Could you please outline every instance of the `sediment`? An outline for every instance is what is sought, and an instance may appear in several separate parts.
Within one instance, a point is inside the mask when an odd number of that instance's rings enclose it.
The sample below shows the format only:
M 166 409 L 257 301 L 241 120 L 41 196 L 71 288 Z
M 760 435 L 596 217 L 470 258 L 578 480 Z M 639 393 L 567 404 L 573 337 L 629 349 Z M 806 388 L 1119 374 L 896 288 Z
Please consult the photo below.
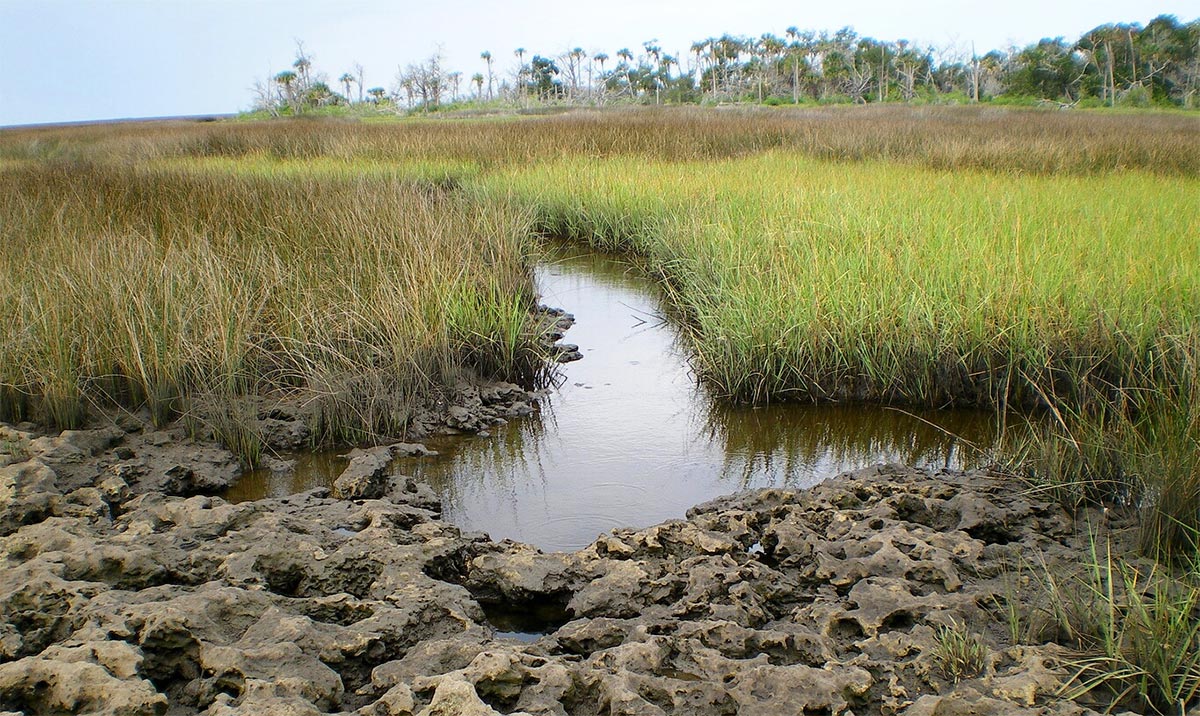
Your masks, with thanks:
M 357 453 L 335 497 L 330 489 L 233 505 L 211 495 L 236 475 L 236 462 L 224 450 L 130 423 L 44 436 L 5 427 L 6 464 L 0 477 L 0 712 L 142 714 L 580 715 L 727 714 L 1081 714 L 1089 711 L 1058 696 L 1070 655 L 1052 642 L 1013 644 L 1003 617 L 1013 609 L 1032 622 L 1039 608 L 1024 565 L 1061 574 L 1076 568 L 1090 534 L 1058 507 L 986 473 L 928 472 L 890 465 L 839 475 L 808 491 L 768 489 L 723 498 L 691 509 L 686 519 L 608 533 L 577 553 L 543 553 L 530 546 L 463 531 L 441 519 L 438 498 L 428 486 L 402 475 L 411 444 Z M 952 678 L 937 645 L 951 628 L 983 645 L 981 663 Z

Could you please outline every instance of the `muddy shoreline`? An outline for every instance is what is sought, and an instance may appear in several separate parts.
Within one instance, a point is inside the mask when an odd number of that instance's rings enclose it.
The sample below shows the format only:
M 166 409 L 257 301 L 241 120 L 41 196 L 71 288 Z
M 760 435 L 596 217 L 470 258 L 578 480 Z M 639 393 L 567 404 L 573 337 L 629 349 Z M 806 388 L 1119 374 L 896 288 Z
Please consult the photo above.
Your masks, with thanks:
M 403 476 L 403 456 L 419 449 L 408 444 L 357 452 L 334 489 L 233 504 L 211 495 L 239 474 L 231 453 L 130 422 L 39 437 L 4 427 L 8 464 L 0 469 L 0 712 L 138 714 L 572 714 L 1078 714 L 1086 711 L 1058 696 L 1068 654 L 1052 643 L 1012 645 L 1002 615 L 1007 605 L 1037 615 L 1037 591 L 1013 582 L 1018 564 L 1039 561 L 1053 571 L 1076 569 L 1088 533 L 1059 508 L 990 475 L 881 466 L 835 477 L 808 491 L 758 490 L 696 506 L 686 518 L 639 530 L 616 530 L 576 553 L 552 553 L 462 530 L 442 520 L 438 496 L 429 486 Z M 534 397 L 514 386 L 458 391 L 475 408 L 444 412 L 461 429 L 477 430 Z M 985 647 L 979 673 L 950 675 L 939 653 L 939 631 L 960 628 Z

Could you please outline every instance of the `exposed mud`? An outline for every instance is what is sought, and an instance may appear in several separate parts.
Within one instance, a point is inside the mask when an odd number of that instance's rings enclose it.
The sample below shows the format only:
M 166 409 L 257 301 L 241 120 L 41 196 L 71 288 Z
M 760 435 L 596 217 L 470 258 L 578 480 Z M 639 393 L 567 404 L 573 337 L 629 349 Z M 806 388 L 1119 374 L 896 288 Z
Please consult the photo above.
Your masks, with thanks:
M 0 477 L 0 710 L 34 713 L 179 714 L 606 714 L 1078 714 L 1086 711 L 1057 697 L 1065 653 L 1052 643 L 1012 645 L 1004 620 L 1007 605 L 1036 616 L 1036 592 L 1020 582 L 1022 562 L 1058 572 L 1074 569 L 1087 537 L 1061 509 L 985 474 L 880 467 L 839 476 L 807 491 L 759 490 L 697 506 L 687 518 L 640 530 L 617 530 L 576 553 L 544 553 L 525 545 L 465 532 L 441 520 L 439 499 L 427 485 L 379 467 L 420 446 L 398 445 L 353 454 L 335 489 L 233 504 L 209 495 L 236 476 L 236 463 L 221 449 L 128 424 L 42 437 L 8 428 L 3 443 L 9 451 Z M 938 629 L 957 625 L 987 646 L 979 670 L 951 679 L 937 653 Z M 478 407 L 495 407 L 486 391 L 478 391 Z

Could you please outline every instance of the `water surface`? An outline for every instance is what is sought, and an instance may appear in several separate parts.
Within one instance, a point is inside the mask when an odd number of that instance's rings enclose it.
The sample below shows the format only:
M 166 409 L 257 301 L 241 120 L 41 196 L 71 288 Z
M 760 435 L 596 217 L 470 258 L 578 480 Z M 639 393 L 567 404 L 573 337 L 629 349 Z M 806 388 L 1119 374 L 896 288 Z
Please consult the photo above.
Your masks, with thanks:
M 536 279 L 544 303 L 571 311 L 577 317 L 565 340 L 579 345 L 584 359 L 562 366 L 558 384 L 536 414 L 493 429 L 491 437 L 443 437 L 426 442 L 439 456 L 396 461 L 395 470 L 427 479 L 443 497 L 445 518 L 466 529 L 486 532 L 495 539 L 511 538 L 549 550 L 577 550 L 613 527 L 641 527 L 683 516 L 688 508 L 718 496 L 762 486 L 809 487 L 842 471 L 892 461 L 930 468 L 967 466 L 995 442 L 997 430 L 992 413 L 976 411 L 933 411 L 916 414 L 874 406 L 822 406 L 783 404 L 757 408 L 724 405 L 708 399 L 690 371 L 679 333 L 663 316 L 655 284 L 621 261 L 592 253 L 566 254 L 537 268 Z M 292 476 L 251 473 L 230 492 L 233 500 L 284 494 L 332 483 L 346 461 L 327 454 L 303 457 Z
M 545 303 L 572 311 L 577 321 L 565 340 L 579 345 L 584 359 L 563 366 L 559 386 L 543 404 L 540 416 L 513 422 L 485 438 L 430 441 L 441 454 L 403 467 L 428 480 L 444 496 L 446 518 L 469 529 L 485 531 L 496 539 L 511 538 L 549 549 L 578 549 L 612 527 L 645 526 L 683 515 L 689 507 L 727 493 L 767 486 L 808 487 L 841 471 L 891 460 L 929 467 L 959 467 L 974 454 L 966 441 L 985 448 L 995 440 L 995 422 L 990 412 L 944 411 L 915 415 L 879 407 L 779 405 L 757 408 L 722 405 L 709 400 L 689 369 L 680 336 L 663 315 L 654 284 L 618 260 L 590 253 L 564 256 L 539 268 L 536 281 Z

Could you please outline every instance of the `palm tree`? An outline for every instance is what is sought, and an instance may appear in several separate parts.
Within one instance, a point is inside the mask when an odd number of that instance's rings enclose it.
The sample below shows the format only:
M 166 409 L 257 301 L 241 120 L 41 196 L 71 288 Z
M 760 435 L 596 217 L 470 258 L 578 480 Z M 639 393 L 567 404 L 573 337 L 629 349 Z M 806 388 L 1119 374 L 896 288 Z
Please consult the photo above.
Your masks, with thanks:
M 599 72 L 600 86 L 602 89 L 601 95 L 602 99 L 606 96 L 606 86 L 604 74 L 604 64 L 609 60 L 609 56 L 605 53 L 600 53 L 593 55 L 593 61 L 599 65 Z
M 651 66 L 650 77 L 653 80 L 655 93 L 655 104 L 659 104 L 660 99 L 659 88 L 660 83 L 659 72 L 661 68 L 660 58 L 661 54 L 661 48 L 656 44 L 658 39 L 652 39 L 643 43 L 644 49 L 651 59 L 650 66 Z
M 517 89 L 518 97 L 523 97 L 524 91 L 524 83 L 525 65 L 523 59 L 525 52 L 525 48 L 521 47 L 515 48 L 514 55 L 518 58 L 517 83 Z
M 781 39 L 769 32 L 761 36 L 759 45 L 769 78 L 770 92 L 774 92 L 775 88 L 778 84 L 778 70 L 781 59 L 788 45 Z M 762 79 L 760 75 L 760 103 L 762 100 Z
M 653 72 L 656 100 L 656 104 L 660 104 L 662 91 L 669 88 L 671 80 L 671 66 L 679 64 L 677 60 L 673 55 L 666 53 L 660 53 L 656 67 Z M 668 101 L 670 101 L 670 97 L 668 93 Z
M 691 44 L 690 51 L 696 56 L 695 79 L 695 83 L 700 89 L 702 98 L 704 93 L 703 78 L 703 57 L 708 47 L 708 41 L 699 41 Z
M 579 85 L 579 74 L 582 69 L 582 59 L 587 56 L 582 48 L 576 47 L 568 53 L 571 65 L 572 93 L 574 95 L 578 93 Z
M 793 26 L 786 29 L 785 34 L 792 41 L 787 47 L 788 55 L 791 59 L 793 73 L 792 84 L 793 104 L 799 104 L 799 87 L 800 39 L 801 33 L 797 27 Z
M 347 104 L 351 103 L 350 85 L 356 81 L 355 77 L 346 71 L 338 80 L 345 88 L 345 96 Z
M 653 64 L 657 64 L 661 51 L 661 47 L 657 46 L 657 39 L 652 39 L 643 43 L 643 47 L 652 60 Z
M 719 65 L 718 61 L 719 47 L 718 40 L 714 38 L 709 38 L 705 41 L 704 46 L 709 52 L 710 71 L 713 97 L 715 102 L 718 95 L 718 73 Z
M 629 89 L 631 97 L 635 96 L 635 95 L 630 74 L 630 68 L 629 64 L 634 57 L 628 48 L 621 48 L 616 53 L 619 59 L 620 59 L 624 62 L 625 70 L 625 77 L 626 87 Z
M 296 70 L 302 90 L 306 90 L 310 84 L 309 73 L 311 66 L 311 59 L 305 55 L 300 55 L 293 63 L 293 68 Z
M 288 105 L 294 110 L 296 109 L 295 96 L 295 86 L 297 78 L 297 73 L 287 70 L 279 73 L 274 77 L 274 81 L 283 87 Z
M 734 70 L 738 67 L 738 61 L 744 49 L 744 44 L 740 38 L 724 34 L 722 37 L 712 42 L 714 61 L 714 96 L 717 92 L 717 69 L 721 70 L 723 88 L 726 93 L 732 90 Z
M 488 97 L 489 101 L 493 96 L 493 75 L 492 66 L 493 58 L 490 51 L 485 51 L 480 54 L 481 59 L 485 61 L 487 68 Z
M 313 107 L 319 107 L 328 105 L 335 99 L 335 95 L 325 82 L 319 81 L 313 83 L 304 94 L 302 98 L 305 103 Z
M 482 91 L 484 80 L 484 76 L 480 73 L 474 73 L 471 78 L 471 82 L 476 85 L 477 101 L 482 100 Z

